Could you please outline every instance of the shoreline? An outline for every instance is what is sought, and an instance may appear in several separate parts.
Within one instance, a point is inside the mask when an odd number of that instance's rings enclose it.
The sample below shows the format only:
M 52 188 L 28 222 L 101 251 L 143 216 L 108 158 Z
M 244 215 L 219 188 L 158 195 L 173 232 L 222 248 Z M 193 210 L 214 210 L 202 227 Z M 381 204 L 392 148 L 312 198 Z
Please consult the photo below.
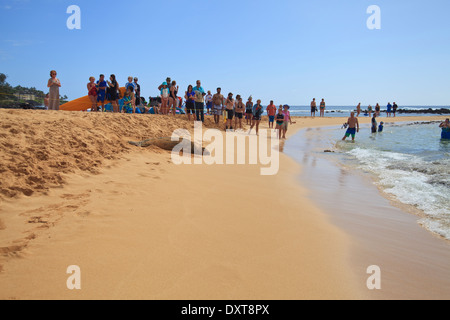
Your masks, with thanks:
M 361 287 L 360 278 L 351 272 L 352 240 L 340 226 L 335 226 L 327 214 L 307 197 L 311 190 L 298 182 L 296 177 L 304 168 L 285 154 L 280 155 L 280 171 L 278 176 L 263 178 L 259 175 L 259 166 L 212 166 L 182 167 L 171 164 L 167 153 L 156 149 L 138 149 L 125 153 L 118 159 L 107 160 L 98 174 L 84 173 L 69 173 L 68 183 L 60 188 L 51 188 L 48 194 L 3 201 L 0 208 L 0 225 L 3 229 L 0 240 L 3 258 L 7 258 L 0 273 L 3 285 L 0 289 L 0 299 L 256 299 L 296 300 L 301 299 L 358 299 L 371 297 Z M 67 266 L 79 263 L 82 270 L 84 287 L 79 293 L 65 289 Z M 297 124 L 289 128 L 288 139 L 304 127 L 325 126 L 342 118 L 324 118 L 319 124 L 305 118 L 296 118 Z M 247 192 L 256 186 L 258 191 L 254 197 L 249 197 Z M 278 195 L 274 190 L 284 190 L 285 194 Z M 270 197 L 276 200 L 272 203 L 266 201 Z M 16 239 L 19 233 L 23 234 L 22 239 Z M 6 220 L 5 213 L 11 214 Z
M 353 269 L 362 281 L 367 278 L 366 268 L 371 265 L 380 266 L 382 274 L 382 290 L 369 292 L 370 299 L 448 299 L 450 295 L 450 273 L 447 267 L 450 262 L 450 241 L 426 229 L 417 222 L 421 218 L 408 206 L 389 199 L 374 183 L 373 177 L 359 170 L 354 171 L 333 158 L 325 157 L 313 149 L 317 141 L 305 139 L 305 129 L 291 140 L 291 145 L 286 147 L 289 154 L 305 167 L 298 179 L 309 186 L 311 199 L 331 218 L 334 224 L 351 236 Z M 298 154 L 292 152 L 292 148 L 304 150 Z

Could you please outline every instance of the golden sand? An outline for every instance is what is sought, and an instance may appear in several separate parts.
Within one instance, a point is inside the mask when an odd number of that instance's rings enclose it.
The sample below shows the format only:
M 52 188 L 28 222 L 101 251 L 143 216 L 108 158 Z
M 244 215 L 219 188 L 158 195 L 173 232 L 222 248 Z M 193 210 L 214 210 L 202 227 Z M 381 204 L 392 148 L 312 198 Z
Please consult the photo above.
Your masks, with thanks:
M 285 155 L 281 155 L 278 176 L 260 176 L 260 166 L 244 165 L 187 165 L 177 166 L 172 163 L 169 152 L 154 147 L 142 149 L 131 146 L 126 142 L 171 135 L 176 128 L 194 129 L 181 115 L 177 117 L 1 110 L 0 139 L 0 299 L 358 299 L 368 297 L 351 270 L 350 259 L 350 237 L 332 224 L 307 196 L 308 190 L 297 183 L 296 177 L 302 168 Z M 342 124 L 343 118 L 308 119 L 299 117 L 289 133 L 305 127 Z M 66 268 L 75 264 L 81 268 L 82 290 L 68 290 Z M 416 121 L 424 118 L 408 117 L 394 121 Z M 205 128 L 215 128 L 210 118 L 206 120 Z

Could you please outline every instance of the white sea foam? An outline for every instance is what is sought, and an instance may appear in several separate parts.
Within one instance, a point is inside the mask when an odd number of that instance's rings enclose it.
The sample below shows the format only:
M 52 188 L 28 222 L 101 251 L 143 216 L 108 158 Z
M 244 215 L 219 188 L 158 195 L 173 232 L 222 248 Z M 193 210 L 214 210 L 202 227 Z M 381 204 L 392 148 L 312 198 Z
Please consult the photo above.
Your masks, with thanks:
M 362 148 L 357 148 L 347 152 L 357 159 L 358 166 L 365 171 L 373 174 L 378 178 L 377 184 L 388 194 L 393 196 L 402 203 L 414 206 L 424 212 L 426 217 L 419 222 L 429 230 L 438 234 L 450 240 L 450 213 L 448 206 L 450 203 L 449 184 L 449 167 L 448 160 L 437 161 L 431 162 L 423 160 L 420 156 Z

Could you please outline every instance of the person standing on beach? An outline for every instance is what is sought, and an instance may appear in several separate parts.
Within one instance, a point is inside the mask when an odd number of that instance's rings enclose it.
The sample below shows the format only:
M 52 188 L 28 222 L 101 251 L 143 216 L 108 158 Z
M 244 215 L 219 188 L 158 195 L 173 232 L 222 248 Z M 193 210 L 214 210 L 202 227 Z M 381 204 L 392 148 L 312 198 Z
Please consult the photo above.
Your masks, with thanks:
M 311 117 L 314 118 L 315 118 L 315 115 L 317 108 L 315 99 L 315 97 L 311 103 Z
M 324 100 L 323 98 L 320 104 L 320 117 L 324 117 L 325 109 L 326 105 Z
M 178 93 L 179 88 L 177 85 L 175 80 L 173 81 L 172 81 L 170 89 L 170 96 L 171 100 L 169 102 L 169 108 L 172 108 L 172 113 L 175 117 L 176 113 L 176 108 L 177 110 L 179 100 L 177 95 Z M 171 102 L 171 106 L 170 104 Z
M 106 97 L 107 83 L 105 80 L 105 76 L 102 74 L 101 74 L 98 81 L 97 82 L 97 89 L 98 93 L 97 98 L 97 102 L 100 102 L 101 104 L 101 111 L 104 112 L 104 108 L 105 102 Z M 98 111 L 98 109 L 94 111 Z
M 371 105 L 368 106 L 368 112 L 370 118 L 372 115 L 373 109 Z
M 194 122 L 195 120 L 195 94 L 193 91 L 193 86 L 191 85 L 189 85 L 186 92 L 185 96 L 186 104 L 186 113 L 189 121 L 191 121 L 191 112 L 194 117 Z
M 397 110 L 398 108 L 398 106 L 395 101 L 393 104 L 393 117 L 396 117 Z
M 235 111 L 235 129 L 243 129 L 242 124 L 243 115 L 245 111 L 245 107 L 242 101 L 242 97 L 239 95 L 236 96 Z
M 49 104 L 49 94 L 48 92 L 45 96 L 44 101 L 44 105 L 46 109 L 47 110 L 48 110 Z
M 253 107 L 252 111 L 253 119 L 252 117 L 252 122 L 250 130 L 248 134 L 250 134 L 254 126 L 255 127 L 256 125 L 256 135 L 259 135 L 259 125 L 264 111 L 262 106 L 261 104 L 261 100 L 257 100 L 257 104 Z
M 247 125 L 251 125 L 252 120 L 253 116 L 253 107 L 252 96 L 250 96 L 246 104 L 246 123 Z
M 351 134 L 352 138 L 352 141 L 355 141 L 355 137 L 357 132 L 359 132 L 359 123 L 358 118 L 355 117 L 355 113 L 351 111 L 351 115 L 347 122 L 348 126 L 347 132 L 346 133 L 342 140 L 345 141 Z
M 213 110 L 214 120 L 215 124 L 219 124 L 220 120 L 220 117 L 222 113 L 223 107 L 223 102 L 224 98 L 222 94 L 221 96 L 221 88 L 217 88 L 217 92 L 212 98 L 213 106 Z
M 197 79 L 196 85 L 197 83 L 197 86 L 193 88 L 193 90 L 195 94 L 195 109 L 197 121 L 205 122 L 204 121 L 204 98 L 206 94 L 204 90 L 201 86 L 201 81 Z
M 136 76 L 134 79 L 135 92 L 136 102 L 136 106 L 140 106 L 141 104 L 141 89 L 139 84 L 138 83 L 138 79 Z
M 134 91 L 132 87 L 133 86 L 128 86 L 126 90 L 125 94 L 123 98 L 123 104 L 122 113 L 135 113 L 135 108 L 133 102 L 132 104 L 132 100 L 134 97 Z
M 290 107 L 287 105 L 285 105 L 283 106 L 284 110 L 283 112 L 284 116 L 284 120 L 282 129 L 283 137 L 281 138 L 286 139 L 286 134 L 288 130 L 289 126 L 289 124 L 293 124 L 296 122 L 292 122 L 291 116 L 289 111 Z
M 206 97 L 205 95 L 205 100 L 207 112 L 207 115 L 210 115 L 211 114 L 212 104 L 212 96 L 211 91 L 208 91 Z
M 268 114 L 269 120 L 269 129 L 273 129 L 274 127 L 275 117 L 277 110 L 276 106 L 275 106 L 273 101 L 270 101 L 270 103 L 267 107 L 266 110 Z
M 283 110 L 281 104 L 276 115 L 276 130 L 278 130 L 278 139 L 281 140 L 282 136 L 284 122 L 285 116 L 283 113 Z
M 377 114 L 376 111 L 373 115 L 372 119 L 371 123 L 372 121 L 372 125 L 371 129 L 372 133 L 377 133 L 377 123 L 376 116 L 377 118 Z
M 167 115 L 168 113 L 168 108 L 170 92 L 168 86 L 169 85 L 165 82 L 163 82 L 162 87 L 160 92 L 161 98 L 161 112 L 163 115 Z
M 359 116 L 361 112 L 361 103 L 359 103 L 356 109 L 357 110 L 357 114 L 356 117 L 360 117 Z
M 109 99 L 112 103 L 114 113 L 118 113 L 119 111 L 119 85 L 116 80 L 116 76 L 112 73 L 110 76 L 110 81 L 107 82 L 108 86 Z
M 95 77 L 90 77 L 89 80 L 90 82 L 87 84 L 88 96 L 91 102 L 91 111 L 93 111 L 97 110 L 97 88 L 95 82 Z
M 377 102 L 375 109 L 375 111 L 378 118 L 380 115 L 381 108 L 379 104 Z
M 227 118 L 226 129 L 227 131 L 230 127 L 230 130 L 233 130 L 232 123 L 234 112 L 235 101 L 233 98 L 233 94 L 231 93 L 230 92 L 226 101 L 226 108 Z
M 391 117 L 392 110 L 392 106 L 390 102 L 389 102 L 387 106 L 387 117 Z
M 49 89 L 49 101 L 48 110 L 50 110 L 59 111 L 60 105 L 60 99 L 59 88 L 61 87 L 61 83 L 59 79 L 57 77 L 56 79 L 57 73 L 54 69 L 50 73 L 50 77 L 52 77 L 48 80 L 48 84 L 47 86 Z

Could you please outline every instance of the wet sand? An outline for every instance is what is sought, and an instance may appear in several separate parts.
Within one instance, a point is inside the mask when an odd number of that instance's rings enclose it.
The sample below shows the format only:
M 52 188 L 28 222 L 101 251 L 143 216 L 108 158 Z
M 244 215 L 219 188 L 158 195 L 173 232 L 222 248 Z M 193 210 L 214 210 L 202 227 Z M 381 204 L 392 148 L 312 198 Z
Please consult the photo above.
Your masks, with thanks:
M 366 273 L 368 266 L 376 265 L 381 268 L 382 290 L 369 291 L 369 297 L 375 299 L 450 299 L 450 242 L 439 237 L 422 228 L 417 222 L 421 218 L 411 212 L 411 207 L 399 205 L 382 196 L 370 177 L 360 172 L 338 164 L 331 154 L 327 155 L 318 153 L 317 146 L 321 144 L 320 137 L 320 127 L 308 132 L 304 131 L 291 138 L 284 150 L 299 162 L 303 168 L 299 179 L 303 185 L 307 185 L 309 190 L 309 198 L 330 216 L 333 222 L 352 237 L 352 267 L 362 283 L 370 276 Z

